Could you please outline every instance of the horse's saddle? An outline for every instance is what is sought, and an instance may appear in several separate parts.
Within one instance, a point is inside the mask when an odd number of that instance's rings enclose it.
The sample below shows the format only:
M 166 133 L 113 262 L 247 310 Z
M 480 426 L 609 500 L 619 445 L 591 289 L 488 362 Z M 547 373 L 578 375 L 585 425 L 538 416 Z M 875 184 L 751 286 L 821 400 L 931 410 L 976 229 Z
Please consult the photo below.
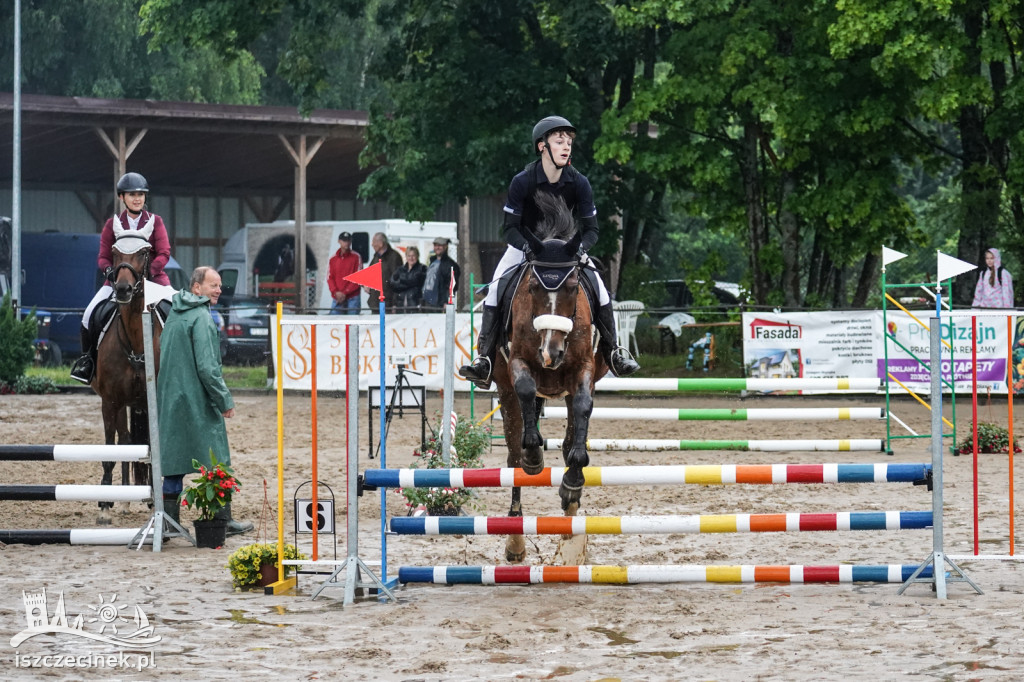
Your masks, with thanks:
M 111 297 L 97 304 L 93 310 L 89 323 L 89 330 L 100 330 L 96 338 L 96 347 L 98 348 L 110 326 L 115 320 L 119 312 L 119 307 L 112 294 Z M 161 299 L 153 306 L 160 329 L 164 327 L 172 305 L 171 301 Z

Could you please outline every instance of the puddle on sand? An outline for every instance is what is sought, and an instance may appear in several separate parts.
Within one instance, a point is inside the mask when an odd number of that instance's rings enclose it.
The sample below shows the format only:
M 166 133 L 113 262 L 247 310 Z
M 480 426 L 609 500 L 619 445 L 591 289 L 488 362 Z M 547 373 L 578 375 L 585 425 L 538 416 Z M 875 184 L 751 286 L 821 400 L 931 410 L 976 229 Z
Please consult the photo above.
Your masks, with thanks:
M 610 640 L 608 644 L 611 646 L 616 646 L 626 644 L 635 644 L 640 642 L 627 638 L 624 633 L 616 632 L 606 628 L 596 627 L 592 627 L 587 630 L 605 635 Z
M 244 624 L 252 624 L 265 625 L 279 627 L 286 627 L 291 624 L 285 623 L 277 623 L 279 624 L 265 622 L 251 617 L 247 617 L 245 611 L 240 609 L 233 609 L 228 611 L 231 616 L 218 618 L 217 620 L 229 620 L 235 623 Z M 284 613 L 283 606 L 279 612 Z

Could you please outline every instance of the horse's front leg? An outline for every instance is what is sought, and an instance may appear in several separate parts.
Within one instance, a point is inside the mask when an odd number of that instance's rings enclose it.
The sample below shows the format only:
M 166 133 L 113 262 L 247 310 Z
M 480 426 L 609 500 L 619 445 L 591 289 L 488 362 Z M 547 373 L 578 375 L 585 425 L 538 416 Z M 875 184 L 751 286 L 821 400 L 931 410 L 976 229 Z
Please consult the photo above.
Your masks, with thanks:
M 104 427 L 105 444 L 114 446 L 117 430 L 117 411 L 108 402 L 104 401 L 101 409 Z M 112 522 L 109 512 L 114 503 L 107 501 L 100 501 L 98 504 L 100 511 L 96 522 L 101 525 L 108 525 Z M 112 478 L 115 462 L 105 462 L 102 465 L 103 474 L 101 480 L 101 485 L 112 485 Z
M 589 457 L 586 447 L 590 419 L 593 407 L 593 398 L 587 382 L 581 382 L 574 393 L 570 394 L 571 402 L 567 398 L 567 409 L 569 424 L 563 444 L 563 455 L 567 469 L 563 477 L 559 492 L 564 512 L 574 514 L 579 505 L 584 484 L 583 467 L 589 466 Z
M 511 365 L 514 389 L 517 396 L 522 417 L 521 466 L 526 473 L 532 475 L 539 474 L 544 466 L 543 443 L 538 425 L 538 403 L 543 403 L 536 400 L 536 383 L 528 367 L 522 361 L 514 360 Z

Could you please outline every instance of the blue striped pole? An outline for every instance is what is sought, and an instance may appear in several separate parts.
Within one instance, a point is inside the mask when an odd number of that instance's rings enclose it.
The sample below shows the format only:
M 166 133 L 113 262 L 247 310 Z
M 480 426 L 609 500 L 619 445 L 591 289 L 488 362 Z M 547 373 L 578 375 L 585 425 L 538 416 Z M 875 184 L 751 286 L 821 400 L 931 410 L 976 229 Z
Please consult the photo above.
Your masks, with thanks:
M 931 528 L 932 511 L 870 512 L 755 514 L 664 516 L 588 517 L 578 516 L 546 517 L 395 517 L 390 520 L 390 530 L 396 534 L 417 535 L 575 535 L 598 534 L 673 534 L 822 531 L 903 530 Z

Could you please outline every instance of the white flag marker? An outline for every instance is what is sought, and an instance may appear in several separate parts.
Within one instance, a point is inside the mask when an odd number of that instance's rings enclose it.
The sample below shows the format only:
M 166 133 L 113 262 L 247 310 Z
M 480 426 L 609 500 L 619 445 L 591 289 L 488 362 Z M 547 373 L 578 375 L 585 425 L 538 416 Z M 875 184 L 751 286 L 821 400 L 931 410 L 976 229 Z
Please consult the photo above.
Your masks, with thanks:
M 907 257 L 907 254 L 882 246 L 883 267 L 891 263 Z
M 972 264 L 944 254 L 940 251 L 938 253 L 937 265 L 938 281 L 942 281 L 976 269 L 976 265 Z

